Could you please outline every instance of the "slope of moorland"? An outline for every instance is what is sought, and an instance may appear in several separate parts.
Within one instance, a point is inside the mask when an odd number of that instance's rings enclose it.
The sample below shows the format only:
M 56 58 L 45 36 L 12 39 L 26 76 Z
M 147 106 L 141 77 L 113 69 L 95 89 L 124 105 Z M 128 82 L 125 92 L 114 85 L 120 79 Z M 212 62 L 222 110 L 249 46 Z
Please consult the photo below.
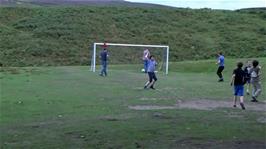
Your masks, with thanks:
M 93 42 L 100 42 L 105 41 L 109 42 L 122 43 L 161 44 L 165 44 L 170 46 L 170 61 L 191 60 L 214 58 L 216 52 L 221 50 L 225 53 L 227 57 L 266 57 L 266 13 L 265 9 L 249 9 L 233 11 L 202 9 L 195 10 L 166 7 L 138 7 L 104 6 L 88 6 L 73 6 L 19 7 L 0 7 L 0 63 L 4 66 L 36 66 L 59 65 L 86 65 L 90 62 L 91 54 L 91 46 Z M 112 54 L 112 63 L 121 63 L 121 57 L 125 57 L 129 63 L 139 61 L 139 57 L 130 50 L 123 50 L 123 52 L 116 52 L 116 54 Z

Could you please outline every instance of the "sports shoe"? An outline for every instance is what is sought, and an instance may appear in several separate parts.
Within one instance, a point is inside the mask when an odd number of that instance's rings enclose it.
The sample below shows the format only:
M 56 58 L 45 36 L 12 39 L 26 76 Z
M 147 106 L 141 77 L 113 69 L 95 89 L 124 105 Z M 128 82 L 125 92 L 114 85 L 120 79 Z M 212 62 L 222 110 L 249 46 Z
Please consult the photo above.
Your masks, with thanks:
M 257 102 L 259 101 L 255 98 L 257 97 L 252 96 L 252 98 L 251 102 Z
M 245 110 L 245 107 L 243 103 L 240 103 L 241 108 L 244 110 Z
M 144 86 L 144 89 L 147 89 L 147 86 Z
M 153 87 L 149 87 L 154 90 L 156 89 Z
M 236 107 L 236 105 L 233 105 L 233 107 Z
M 224 82 L 224 80 L 223 79 L 219 79 L 218 82 Z

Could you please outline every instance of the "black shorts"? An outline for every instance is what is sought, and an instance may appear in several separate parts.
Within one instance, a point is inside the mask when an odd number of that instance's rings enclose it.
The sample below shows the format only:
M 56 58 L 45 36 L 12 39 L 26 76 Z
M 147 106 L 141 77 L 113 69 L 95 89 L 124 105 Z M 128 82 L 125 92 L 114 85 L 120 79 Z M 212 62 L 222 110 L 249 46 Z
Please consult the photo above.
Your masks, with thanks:
M 148 72 L 149 78 L 149 82 L 152 82 L 152 80 L 157 81 L 157 78 L 154 72 Z

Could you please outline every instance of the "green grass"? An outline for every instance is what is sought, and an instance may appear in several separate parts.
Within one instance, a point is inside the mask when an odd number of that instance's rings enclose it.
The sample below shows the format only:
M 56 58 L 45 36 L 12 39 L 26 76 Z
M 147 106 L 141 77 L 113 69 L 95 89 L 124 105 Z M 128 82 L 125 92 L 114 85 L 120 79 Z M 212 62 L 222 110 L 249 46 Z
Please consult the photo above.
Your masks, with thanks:
M 226 59 L 225 83 L 217 83 L 215 61 L 210 60 L 193 62 L 194 61 L 171 63 L 169 76 L 159 73 L 155 91 L 142 89 L 146 76 L 138 71 L 137 66 L 124 66 L 120 65 L 110 66 L 109 76 L 105 78 L 99 77 L 97 73 L 89 72 L 87 66 L 41 67 L 17 67 L 3 68 L 0 78 L 1 84 L 1 104 L 0 126 L 1 148 L 159 148 L 214 148 L 232 148 L 243 145 L 247 148 L 251 147 L 264 148 L 266 135 L 266 125 L 256 120 L 266 116 L 264 112 L 226 108 L 215 109 L 211 111 L 187 109 L 141 111 L 130 110 L 127 106 L 134 105 L 174 105 L 178 99 L 185 101 L 207 99 L 217 101 L 232 101 L 232 90 L 229 84 L 232 70 L 237 60 Z M 266 65 L 266 58 L 258 58 L 264 69 Z M 265 102 L 266 96 L 264 89 L 259 99 Z M 142 98 L 160 98 L 165 100 L 139 100 Z M 245 96 L 245 104 L 249 104 L 250 97 Z M 265 79 L 262 86 L 266 87 Z
M 240 11 L 233 11 L 202 9 L 196 10 L 164 7 L 160 8 L 148 7 L 134 7 L 112 6 L 100 7 L 94 6 L 58 7 L 54 6 L 52 7 L 0 7 L 0 64 L 6 66 L 47 66 L 70 65 L 86 65 L 90 62 L 92 46 L 92 43 L 104 41 L 118 43 L 155 44 L 164 44 L 170 46 L 170 61 L 192 60 L 207 59 L 214 58 L 217 51 L 223 51 L 227 57 L 239 58 L 244 57 L 266 57 L 266 30 L 265 11 L 255 9 L 251 11 L 246 10 Z M 139 49 L 139 55 L 135 54 L 130 50 L 123 50 L 112 53 L 114 63 L 123 63 L 124 57 L 130 56 L 129 62 L 138 62 L 142 49 Z

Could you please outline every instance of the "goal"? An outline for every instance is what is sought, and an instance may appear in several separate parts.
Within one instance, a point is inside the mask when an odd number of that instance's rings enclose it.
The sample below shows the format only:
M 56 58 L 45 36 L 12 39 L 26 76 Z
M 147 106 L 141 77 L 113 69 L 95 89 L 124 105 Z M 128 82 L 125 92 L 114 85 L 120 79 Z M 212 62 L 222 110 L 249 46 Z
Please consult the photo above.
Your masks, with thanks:
M 91 71 L 95 72 L 96 70 L 96 66 L 97 60 L 99 63 L 99 59 L 96 58 L 99 57 L 99 51 L 103 49 L 102 48 L 101 46 L 106 45 L 107 49 L 110 54 L 109 60 L 110 58 L 111 60 L 113 56 L 114 58 L 114 54 L 117 53 L 121 55 L 115 57 L 122 57 L 121 60 L 120 61 L 124 61 L 122 59 L 124 58 L 128 63 L 132 64 L 137 61 L 138 61 L 139 65 L 142 62 L 140 58 L 142 55 L 144 49 L 147 48 L 150 50 L 151 55 L 153 55 L 156 57 L 156 61 L 160 63 L 158 65 L 159 71 L 163 71 L 166 74 L 168 74 L 169 56 L 169 46 L 167 45 L 154 45 L 134 44 L 130 44 L 112 43 L 94 43 L 93 46 L 92 52 L 91 67 Z M 112 60 L 114 63 L 111 64 L 116 64 L 120 62 L 118 61 L 120 60 Z M 129 53 L 124 52 L 126 51 L 131 51 L 129 50 L 134 50 Z M 137 59 L 134 55 L 135 55 L 139 56 L 138 57 Z

